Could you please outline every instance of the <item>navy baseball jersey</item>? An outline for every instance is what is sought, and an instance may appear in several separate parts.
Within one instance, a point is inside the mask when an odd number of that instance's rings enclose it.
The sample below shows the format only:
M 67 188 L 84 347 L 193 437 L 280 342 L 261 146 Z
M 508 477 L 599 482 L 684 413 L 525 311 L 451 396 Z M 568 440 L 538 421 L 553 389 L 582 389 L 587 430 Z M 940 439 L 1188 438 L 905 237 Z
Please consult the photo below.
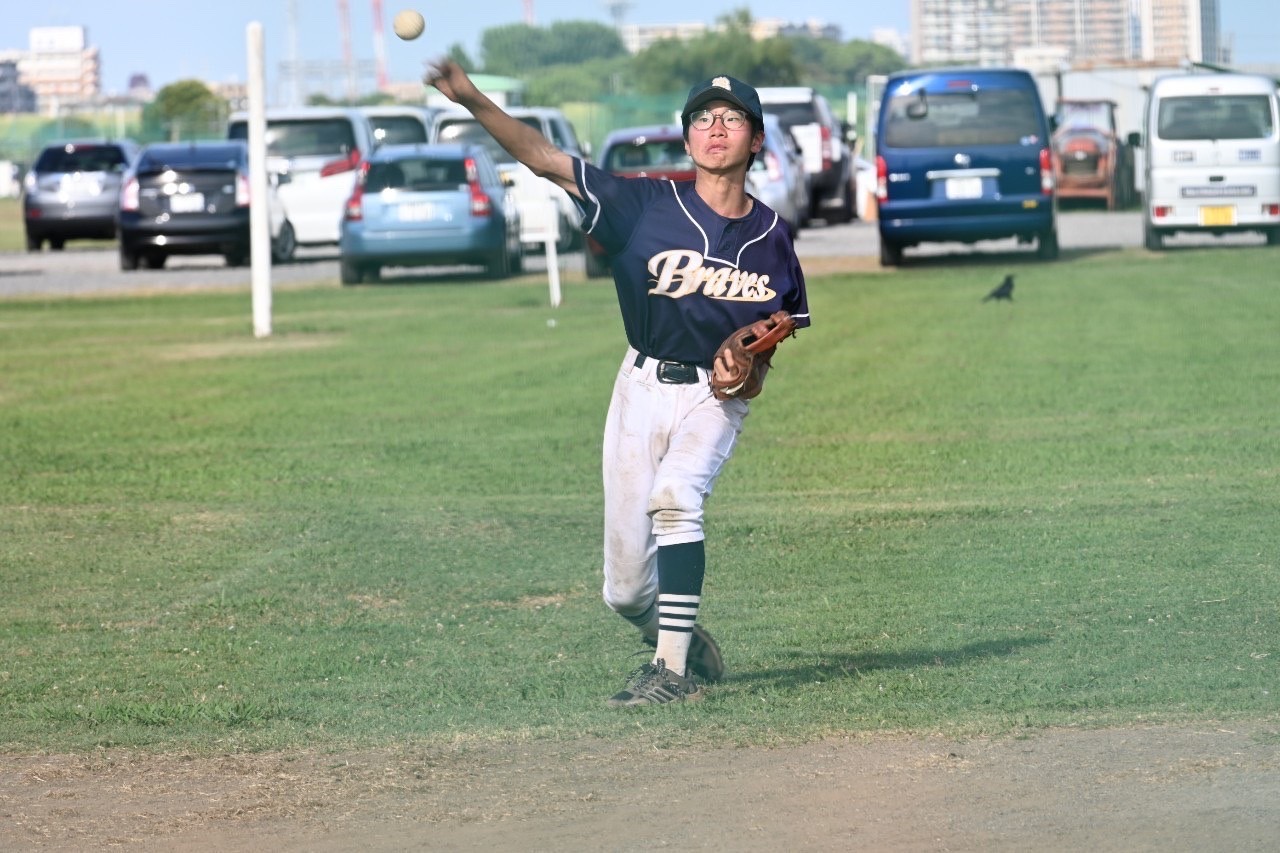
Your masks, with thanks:
M 800 328 L 810 325 L 803 276 L 787 226 L 776 213 L 756 199 L 748 215 L 734 220 L 716 213 L 696 194 L 694 181 L 618 177 L 577 159 L 574 173 L 583 200 L 576 200 L 583 215 L 583 229 L 602 245 L 610 257 L 628 344 L 652 358 L 694 363 L 710 369 L 717 349 L 730 333 L 780 310 L 790 312 Z

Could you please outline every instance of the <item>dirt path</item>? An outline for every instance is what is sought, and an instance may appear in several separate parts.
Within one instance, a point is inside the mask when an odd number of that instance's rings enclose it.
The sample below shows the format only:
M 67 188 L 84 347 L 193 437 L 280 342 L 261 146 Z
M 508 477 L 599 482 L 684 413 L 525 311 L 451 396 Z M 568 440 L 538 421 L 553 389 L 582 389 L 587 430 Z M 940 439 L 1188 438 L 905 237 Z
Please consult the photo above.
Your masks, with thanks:
M 0 765 L 0 850 L 311 851 L 498 850 L 927 851 L 1259 851 L 1280 849 L 1280 732 L 1273 726 L 1206 726 L 1092 731 L 1059 730 L 991 740 L 893 739 L 829 742 L 797 747 L 732 749 L 678 753 L 579 741 L 443 751 L 296 756 L 260 755 L 202 759 L 107 752 L 86 756 L 6 756 Z

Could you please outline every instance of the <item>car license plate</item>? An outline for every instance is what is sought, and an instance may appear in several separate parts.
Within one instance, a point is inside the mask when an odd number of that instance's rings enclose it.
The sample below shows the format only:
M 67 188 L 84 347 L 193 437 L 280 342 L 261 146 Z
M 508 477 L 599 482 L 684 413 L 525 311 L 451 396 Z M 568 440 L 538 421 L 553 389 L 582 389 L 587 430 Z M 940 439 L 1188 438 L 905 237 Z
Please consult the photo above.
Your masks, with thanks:
M 406 203 L 397 206 L 397 219 L 402 222 L 418 222 L 429 221 L 437 218 L 436 205 L 428 202 Z
M 202 212 L 205 207 L 205 196 L 201 193 L 189 193 L 171 196 L 169 200 L 169 209 L 171 213 L 189 213 Z
M 1207 227 L 1218 226 L 1232 226 L 1236 224 L 1236 207 L 1232 205 L 1225 205 L 1221 206 L 1203 206 L 1199 208 L 1201 226 Z
M 945 185 L 945 196 L 950 199 L 973 199 L 982 197 L 982 177 L 966 177 L 964 178 L 947 178 Z

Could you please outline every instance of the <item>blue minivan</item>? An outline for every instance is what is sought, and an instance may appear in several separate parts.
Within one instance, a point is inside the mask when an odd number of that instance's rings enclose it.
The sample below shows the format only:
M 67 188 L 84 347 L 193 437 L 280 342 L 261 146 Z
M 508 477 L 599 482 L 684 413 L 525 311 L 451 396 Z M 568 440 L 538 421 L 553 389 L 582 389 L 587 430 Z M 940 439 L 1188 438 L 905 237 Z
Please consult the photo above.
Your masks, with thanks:
M 879 111 L 876 133 L 878 222 L 882 266 L 902 264 L 904 249 L 928 242 L 964 242 L 1015 237 L 1021 243 L 1036 243 L 1038 257 L 1048 260 L 1058 257 L 1055 193 L 1049 124 L 1036 83 L 1029 73 L 1016 69 L 914 69 L 889 76 Z

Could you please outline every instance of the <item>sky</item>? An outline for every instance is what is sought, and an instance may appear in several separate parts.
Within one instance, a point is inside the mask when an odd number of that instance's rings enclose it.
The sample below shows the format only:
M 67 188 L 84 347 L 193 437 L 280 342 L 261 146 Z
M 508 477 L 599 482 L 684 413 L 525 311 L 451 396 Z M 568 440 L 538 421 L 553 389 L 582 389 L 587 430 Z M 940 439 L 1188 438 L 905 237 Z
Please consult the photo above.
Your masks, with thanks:
M 246 26 L 255 20 L 263 25 L 269 93 L 280 84 L 277 65 L 291 57 L 286 0 L 43 0 L 36 2 L 9 0 L 0 19 L 0 49 L 26 49 L 31 27 L 68 25 L 87 26 L 89 42 L 100 49 L 104 91 L 123 93 L 132 74 L 145 73 L 154 89 L 190 76 L 217 82 L 246 80 Z M 479 60 L 479 38 L 485 29 L 525 21 L 526 2 L 531 5 L 534 25 L 547 26 L 558 20 L 588 20 L 610 25 L 613 19 L 603 0 L 473 0 L 459 3 L 383 0 L 385 56 L 392 81 L 420 80 L 426 60 L 444 54 L 452 44 L 461 44 L 472 58 Z M 756 19 L 778 18 L 792 23 L 815 19 L 840 26 L 844 40 L 869 37 L 876 28 L 891 28 L 905 34 L 909 28 L 909 0 L 704 0 L 693 5 L 684 0 L 637 0 L 625 11 L 625 23 L 660 24 L 701 20 L 711 24 L 718 16 L 746 7 Z M 1280 63 L 1280 16 L 1275 13 L 1276 0 L 1219 0 L 1223 34 L 1233 34 L 1237 63 Z M 337 0 L 295 0 L 299 13 L 296 54 L 300 60 L 339 65 L 344 54 Z M 351 55 L 371 68 L 374 58 L 372 1 L 348 0 Z M 390 22 L 397 10 L 416 7 L 426 18 L 426 33 L 416 41 L 404 42 L 393 36 Z M 340 72 L 334 72 L 333 91 L 342 89 Z M 375 88 L 371 78 L 361 91 Z

